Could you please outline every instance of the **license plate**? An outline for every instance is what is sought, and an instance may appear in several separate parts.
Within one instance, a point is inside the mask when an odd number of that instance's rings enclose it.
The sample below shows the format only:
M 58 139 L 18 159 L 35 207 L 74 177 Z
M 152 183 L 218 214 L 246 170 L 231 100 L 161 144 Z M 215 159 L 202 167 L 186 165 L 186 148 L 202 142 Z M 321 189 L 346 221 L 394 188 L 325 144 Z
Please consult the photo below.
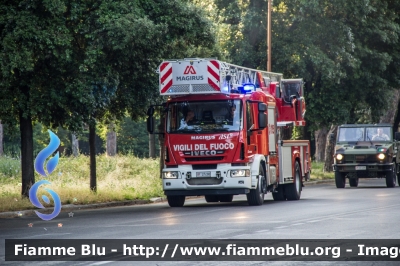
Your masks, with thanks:
M 366 166 L 355 166 L 355 170 L 366 170 Z
M 196 177 L 201 177 L 199 178 L 204 177 L 211 177 L 211 171 L 206 171 L 204 172 L 198 172 L 196 173 Z

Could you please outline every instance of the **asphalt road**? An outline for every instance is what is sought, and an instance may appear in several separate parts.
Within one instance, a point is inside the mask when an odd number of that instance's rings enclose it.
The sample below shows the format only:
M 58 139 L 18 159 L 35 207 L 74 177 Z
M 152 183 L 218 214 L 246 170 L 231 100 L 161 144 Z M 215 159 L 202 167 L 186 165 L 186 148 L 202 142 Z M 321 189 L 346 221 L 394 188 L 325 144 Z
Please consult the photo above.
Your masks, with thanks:
M 71 218 L 65 211 L 51 221 L 43 221 L 34 216 L 5 219 L 0 219 L 0 264 L 21 265 L 21 262 L 4 262 L 4 239 L 400 239 L 400 187 L 387 188 L 383 179 L 365 179 L 360 181 L 358 188 L 337 189 L 333 183 L 304 187 L 300 201 L 274 202 L 268 193 L 263 206 L 248 206 L 245 196 L 235 196 L 233 203 L 206 203 L 204 198 L 188 199 L 183 208 L 170 208 L 166 202 L 143 205 L 76 211 Z M 398 265 L 398 263 L 382 262 L 253 262 L 167 262 L 135 262 L 135 265 L 279 265 L 360 265 Z M 75 265 L 131 265 L 131 263 L 99 262 L 76 262 Z M 71 262 L 32 262 L 28 265 L 71 265 Z M 32 222 L 32 227 L 27 226 Z M 62 222 L 62 227 L 57 226 Z

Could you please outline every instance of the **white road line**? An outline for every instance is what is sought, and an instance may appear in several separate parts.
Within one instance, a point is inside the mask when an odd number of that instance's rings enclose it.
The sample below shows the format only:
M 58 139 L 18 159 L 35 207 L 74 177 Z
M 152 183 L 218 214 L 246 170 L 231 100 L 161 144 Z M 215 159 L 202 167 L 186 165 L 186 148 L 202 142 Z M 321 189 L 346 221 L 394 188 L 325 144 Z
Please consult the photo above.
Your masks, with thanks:
M 289 227 L 287 226 L 282 226 L 278 227 L 273 228 L 275 229 L 281 229 Z
M 271 230 L 268 229 L 264 230 L 256 231 L 256 233 L 258 233 L 267 232 Z
M 73 234 L 71 233 L 58 233 L 54 234 L 43 234 L 30 236 L 23 238 L 26 239 L 33 237 L 44 236 L 48 236 L 50 235 L 55 236 L 60 235 L 64 235 Z
M 302 225 L 305 223 L 295 223 L 297 224 L 293 224 L 290 226 L 295 226 Z
M 112 263 L 116 261 L 101 261 L 99 262 L 88 264 L 86 265 L 101 265 L 109 263 Z

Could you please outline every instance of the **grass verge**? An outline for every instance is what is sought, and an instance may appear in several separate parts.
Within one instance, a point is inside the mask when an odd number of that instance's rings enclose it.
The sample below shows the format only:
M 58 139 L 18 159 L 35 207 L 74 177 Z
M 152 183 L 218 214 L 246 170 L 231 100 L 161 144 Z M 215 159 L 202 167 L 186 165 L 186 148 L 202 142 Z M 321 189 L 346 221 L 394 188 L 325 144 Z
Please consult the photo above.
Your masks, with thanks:
M 323 171 L 324 163 L 322 162 L 312 162 L 311 180 L 312 181 L 321 180 L 334 179 L 334 172 L 325 172 Z
M 61 157 L 55 171 L 45 178 L 35 173 L 35 181 L 45 179 L 52 183 L 41 187 L 37 193 L 39 200 L 43 194 L 51 197 L 44 187 L 55 191 L 60 197 L 62 204 L 85 204 L 140 199 L 148 199 L 155 197 L 163 196 L 162 184 L 159 175 L 159 159 L 141 159 L 131 155 L 123 156 L 108 157 L 104 155 L 97 156 L 97 193 L 91 192 L 89 188 L 89 157 L 82 155 L 76 158 L 72 157 Z M 25 198 L 21 198 L 21 178 L 20 163 L 19 159 L 14 159 L 7 157 L 0 157 L 0 212 L 21 210 L 36 209 L 29 200 Z M 333 173 L 323 173 L 323 163 L 318 163 L 312 162 L 312 169 L 311 180 L 323 180 L 333 178 Z M 42 200 L 42 203 L 45 207 L 53 205 L 47 205 Z
M 63 204 L 85 204 L 140 199 L 148 199 L 163 195 L 162 185 L 159 175 L 159 163 L 158 159 L 142 159 L 132 156 L 122 156 L 108 157 L 103 155 L 97 157 L 97 193 L 91 192 L 89 188 L 90 181 L 89 176 L 89 157 L 85 156 L 80 156 L 76 158 L 70 157 L 61 157 L 55 171 L 45 178 L 35 173 L 35 181 L 45 179 L 52 183 L 45 186 L 41 186 L 37 194 L 40 200 L 42 195 L 46 195 L 51 199 L 50 195 L 43 187 L 53 190 L 58 194 Z M 28 199 L 21 198 L 21 181 L 20 164 L 19 160 L 4 157 L 0 157 L 0 212 L 32 209 L 36 209 Z M 43 206 L 53 206 L 46 204 L 42 201 Z

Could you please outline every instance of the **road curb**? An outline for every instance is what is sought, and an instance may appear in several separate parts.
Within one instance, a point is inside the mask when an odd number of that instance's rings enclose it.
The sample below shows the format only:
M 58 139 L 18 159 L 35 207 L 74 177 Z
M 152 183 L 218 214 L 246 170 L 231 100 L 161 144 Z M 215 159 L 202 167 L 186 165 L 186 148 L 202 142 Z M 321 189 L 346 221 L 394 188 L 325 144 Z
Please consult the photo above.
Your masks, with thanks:
M 311 181 L 307 181 L 303 183 L 305 187 L 306 186 L 313 185 L 323 184 L 330 183 L 334 183 L 335 180 L 333 179 L 326 179 L 328 180 L 323 180 Z
M 111 207 L 123 206 L 136 205 L 140 205 L 152 203 L 157 202 L 162 202 L 166 200 L 162 196 L 157 198 L 152 198 L 149 200 L 138 200 L 124 201 L 120 201 L 101 203 L 81 205 L 69 204 L 62 205 L 61 212 L 68 212 L 86 209 L 93 209 Z M 19 210 L 21 211 L 0 212 L 0 218 L 14 218 L 26 216 L 30 216 L 35 214 L 35 210 Z M 54 208 L 52 207 L 50 208 L 39 209 L 41 213 L 51 213 Z

